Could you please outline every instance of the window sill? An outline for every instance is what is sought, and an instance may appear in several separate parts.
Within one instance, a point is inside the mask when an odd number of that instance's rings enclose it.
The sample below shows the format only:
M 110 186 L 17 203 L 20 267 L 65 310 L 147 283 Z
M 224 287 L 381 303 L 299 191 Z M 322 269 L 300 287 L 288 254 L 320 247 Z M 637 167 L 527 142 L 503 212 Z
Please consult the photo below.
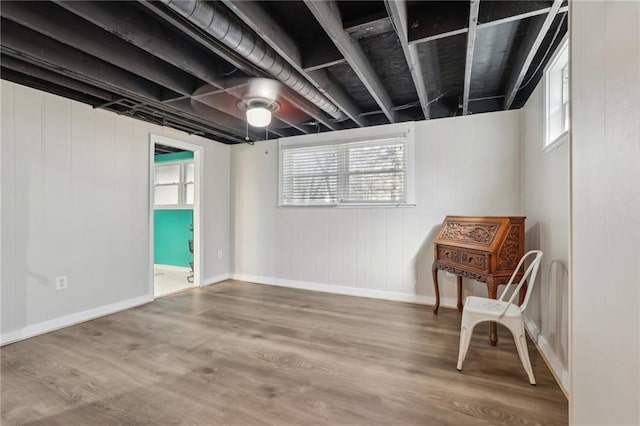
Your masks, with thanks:
M 412 208 L 416 207 L 416 204 L 359 204 L 321 204 L 299 205 L 279 205 L 278 208 L 327 208 L 350 209 L 358 209 L 381 208 Z
M 564 143 L 569 139 L 569 131 L 567 130 L 561 134 L 552 141 L 551 142 L 546 144 L 542 149 L 543 153 L 548 153 L 554 150 L 560 146 Z

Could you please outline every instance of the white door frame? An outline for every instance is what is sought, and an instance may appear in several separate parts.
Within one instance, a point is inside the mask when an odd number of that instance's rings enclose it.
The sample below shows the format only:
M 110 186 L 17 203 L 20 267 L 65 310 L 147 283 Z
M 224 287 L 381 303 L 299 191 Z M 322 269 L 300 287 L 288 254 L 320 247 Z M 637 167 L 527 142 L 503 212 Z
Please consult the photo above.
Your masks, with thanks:
M 186 150 L 193 151 L 194 155 L 194 175 L 195 179 L 194 186 L 193 223 L 194 273 L 193 287 L 198 287 L 202 286 L 202 251 L 201 240 L 202 232 L 203 178 L 204 174 L 203 169 L 204 164 L 203 159 L 203 154 L 204 148 L 201 146 L 176 140 L 150 133 L 149 144 L 149 259 L 149 272 L 150 276 L 149 287 L 149 293 L 151 297 L 155 299 L 154 284 L 154 197 L 155 193 L 154 189 L 155 175 L 155 145 L 156 143 Z

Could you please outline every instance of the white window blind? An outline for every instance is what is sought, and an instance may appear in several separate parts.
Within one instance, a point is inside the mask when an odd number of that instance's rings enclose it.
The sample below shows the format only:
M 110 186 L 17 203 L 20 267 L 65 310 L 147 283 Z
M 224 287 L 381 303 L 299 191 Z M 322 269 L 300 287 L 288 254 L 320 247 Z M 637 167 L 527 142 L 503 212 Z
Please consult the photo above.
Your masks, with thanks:
M 280 205 L 288 206 L 358 204 L 405 204 L 407 200 L 407 153 L 408 149 L 406 136 L 368 141 L 346 142 L 313 146 L 282 146 L 280 150 L 281 159 L 280 176 Z

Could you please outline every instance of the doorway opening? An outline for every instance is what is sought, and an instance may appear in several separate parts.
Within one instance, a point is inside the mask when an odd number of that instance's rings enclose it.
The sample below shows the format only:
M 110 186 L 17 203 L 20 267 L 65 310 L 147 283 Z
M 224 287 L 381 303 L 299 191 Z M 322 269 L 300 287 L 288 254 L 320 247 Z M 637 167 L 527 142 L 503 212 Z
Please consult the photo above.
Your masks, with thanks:
M 151 134 L 150 147 L 150 243 L 151 275 L 150 292 L 155 298 L 169 295 L 201 285 L 200 259 L 201 177 L 202 172 L 201 147 Z

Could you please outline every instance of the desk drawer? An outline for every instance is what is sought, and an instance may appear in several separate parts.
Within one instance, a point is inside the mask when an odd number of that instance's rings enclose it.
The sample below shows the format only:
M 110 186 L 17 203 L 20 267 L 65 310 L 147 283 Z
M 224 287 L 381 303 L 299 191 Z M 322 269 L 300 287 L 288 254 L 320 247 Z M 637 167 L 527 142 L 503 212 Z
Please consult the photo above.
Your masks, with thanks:
M 440 260 L 447 261 L 453 263 L 459 263 L 460 254 L 458 249 L 448 248 L 450 247 L 445 247 L 437 246 L 437 259 Z
M 477 253 L 466 251 L 461 250 L 459 254 L 459 264 L 464 265 L 464 266 L 482 271 L 488 272 L 490 263 L 489 260 L 489 255 L 484 253 Z
M 490 254 L 486 253 L 478 253 L 473 251 L 443 246 L 437 246 L 437 259 L 442 262 L 465 269 L 471 269 L 483 272 L 489 272 L 490 266 Z

